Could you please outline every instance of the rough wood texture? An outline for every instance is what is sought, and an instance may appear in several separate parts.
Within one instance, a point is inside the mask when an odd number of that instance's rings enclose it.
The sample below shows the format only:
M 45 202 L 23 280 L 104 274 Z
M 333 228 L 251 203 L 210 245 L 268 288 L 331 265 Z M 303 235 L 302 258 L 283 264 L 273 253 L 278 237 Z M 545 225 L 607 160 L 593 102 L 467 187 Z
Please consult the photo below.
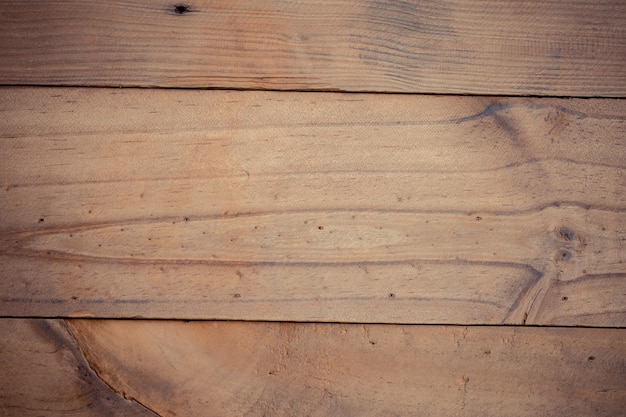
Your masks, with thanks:
M 626 338 L 623 330 L 607 329 L 484 327 L 216 322 L 71 320 L 5 319 L 0 320 L 0 413 L 9 416 L 288 416 L 495 416 L 545 415 L 550 416 L 619 416 L 626 412 Z
M 161 416 L 352 416 L 564 416 L 622 416 L 626 411 L 626 339 L 624 331 L 612 329 L 412 326 L 219 322 L 99 321 L 70 321 L 69 325 L 91 366 L 106 383 L 125 396 L 140 402 Z
M 308 1 L 268 0 L 228 1 L 198 0 L 182 5 L 158 1 L 22 1 L 0 1 L 0 84 L 199 87 L 459 93 L 521 95 L 626 96 L 626 1 L 535 1 L 427 1 L 327 0 Z
M 79 347 L 63 321 L 50 320 L 1 319 L 0 324 L 0 415 L 13 417 L 70 416 L 92 416 L 96 417 L 129 416 L 151 417 L 156 415 L 137 402 L 123 397 L 98 378 L 84 358 Z
M 498 323 L 612 326 L 626 326 L 624 244 L 626 237 L 626 145 L 624 141 L 626 102 L 613 100 L 518 99 L 294 93 L 147 90 L 5 88 L 0 95 L 0 152 L 4 160 L 0 168 L 0 315 L 247 319 L 258 320 L 490 324 Z

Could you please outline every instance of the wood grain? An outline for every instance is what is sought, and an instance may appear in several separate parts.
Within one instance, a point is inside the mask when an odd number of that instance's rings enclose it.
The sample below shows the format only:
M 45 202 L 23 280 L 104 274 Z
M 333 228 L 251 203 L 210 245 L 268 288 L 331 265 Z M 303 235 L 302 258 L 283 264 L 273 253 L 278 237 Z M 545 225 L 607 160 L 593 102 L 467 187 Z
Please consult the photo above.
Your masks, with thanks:
M 625 100 L 593 100 L 304 93 L 91 89 L 4 88 L 0 97 L 0 185 L 0 316 L 75 316 L 413 323 L 625 326 L 626 322 L 624 244 L 626 237 L 626 183 Z
M 1 319 L 0 324 L 0 403 L 0 415 L 16 417 L 65 416 L 133 416 L 150 417 L 155 415 L 140 404 L 115 392 L 96 375 L 83 356 L 79 347 L 63 321 L 51 320 Z
M 541 415 L 552 416 L 620 416 L 626 411 L 626 336 L 625 330 L 607 329 L 370 325 L 216 322 L 128 321 L 71 320 L 69 325 L 91 365 L 102 379 L 129 398 L 135 399 L 162 416 L 182 415 L 263 416 L 499 416 Z
M 285 0 L 252 0 L 244 2 L 197 0 L 184 5 L 149 0 L 127 1 L 24 1 L 18 3 L 0 0 L 0 84 L 111 86 L 141 86 L 363 91 L 519 95 L 586 96 L 625 97 L 626 91 L 626 3 L 622 1 L 514 1 L 486 0 L 469 2 L 460 0 L 432 1 L 321 0 L 301 2 Z

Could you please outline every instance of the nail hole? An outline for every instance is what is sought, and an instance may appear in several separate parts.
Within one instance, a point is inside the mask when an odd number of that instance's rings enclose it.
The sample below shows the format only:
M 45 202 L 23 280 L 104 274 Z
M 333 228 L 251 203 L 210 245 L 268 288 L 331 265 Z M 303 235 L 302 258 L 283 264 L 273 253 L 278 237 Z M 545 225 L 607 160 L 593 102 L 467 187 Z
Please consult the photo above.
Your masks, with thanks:
M 562 299 L 562 301 L 568 301 L 569 298 L 567 296 L 563 296 Z
M 319 231 L 320 230 L 324 230 L 324 226 L 318 226 Z
M 588 361 L 594 361 L 596 359 L 595 356 L 589 356 L 588 359 Z
M 179 5 L 175 5 L 174 8 L 175 13 L 179 14 L 183 14 L 189 11 L 189 6 L 181 4 Z
M 388 297 L 391 298 L 395 298 L 395 294 L 393 293 L 389 293 Z
M 44 222 L 44 218 L 40 218 L 38 221 L 39 223 L 43 223 Z

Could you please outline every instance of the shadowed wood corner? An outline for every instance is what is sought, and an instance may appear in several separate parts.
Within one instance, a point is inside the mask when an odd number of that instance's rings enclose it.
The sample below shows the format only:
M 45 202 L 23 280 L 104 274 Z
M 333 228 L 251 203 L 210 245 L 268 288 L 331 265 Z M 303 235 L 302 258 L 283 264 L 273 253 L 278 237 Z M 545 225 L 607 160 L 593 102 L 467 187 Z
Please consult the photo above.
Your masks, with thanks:
M 70 0 L 59 2 L 0 3 L 0 237 L 0 414 L 10 416 L 295 416 L 621 416 L 626 414 L 626 176 L 626 87 L 625 6 L 623 2 L 399 2 L 322 0 L 311 3 L 256 0 L 244 3 L 205 1 L 165 4 L 150 1 L 92 3 Z

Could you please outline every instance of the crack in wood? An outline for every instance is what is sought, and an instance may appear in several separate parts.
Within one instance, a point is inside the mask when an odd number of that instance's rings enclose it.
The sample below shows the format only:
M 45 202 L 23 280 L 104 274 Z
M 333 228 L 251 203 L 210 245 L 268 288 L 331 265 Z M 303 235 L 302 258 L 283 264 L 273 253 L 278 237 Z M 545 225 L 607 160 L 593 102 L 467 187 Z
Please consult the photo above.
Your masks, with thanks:
M 88 356 L 71 329 L 66 320 L 60 319 L 60 324 L 67 333 L 75 347 L 68 344 L 68 347 L 79 362 L 83 363 L 86 369 L 92 377 L 105 386 L 113 392 L 127 401 L 134 403 L 143 408 L 148 412 L 152 413 L 156 417 L 163 417 L 144 403 L 133 397 L 128 395 L 123 391 L 117 389 L 101 376 L 97 369 L 97 366 L 93 365 L 88 359 Z

